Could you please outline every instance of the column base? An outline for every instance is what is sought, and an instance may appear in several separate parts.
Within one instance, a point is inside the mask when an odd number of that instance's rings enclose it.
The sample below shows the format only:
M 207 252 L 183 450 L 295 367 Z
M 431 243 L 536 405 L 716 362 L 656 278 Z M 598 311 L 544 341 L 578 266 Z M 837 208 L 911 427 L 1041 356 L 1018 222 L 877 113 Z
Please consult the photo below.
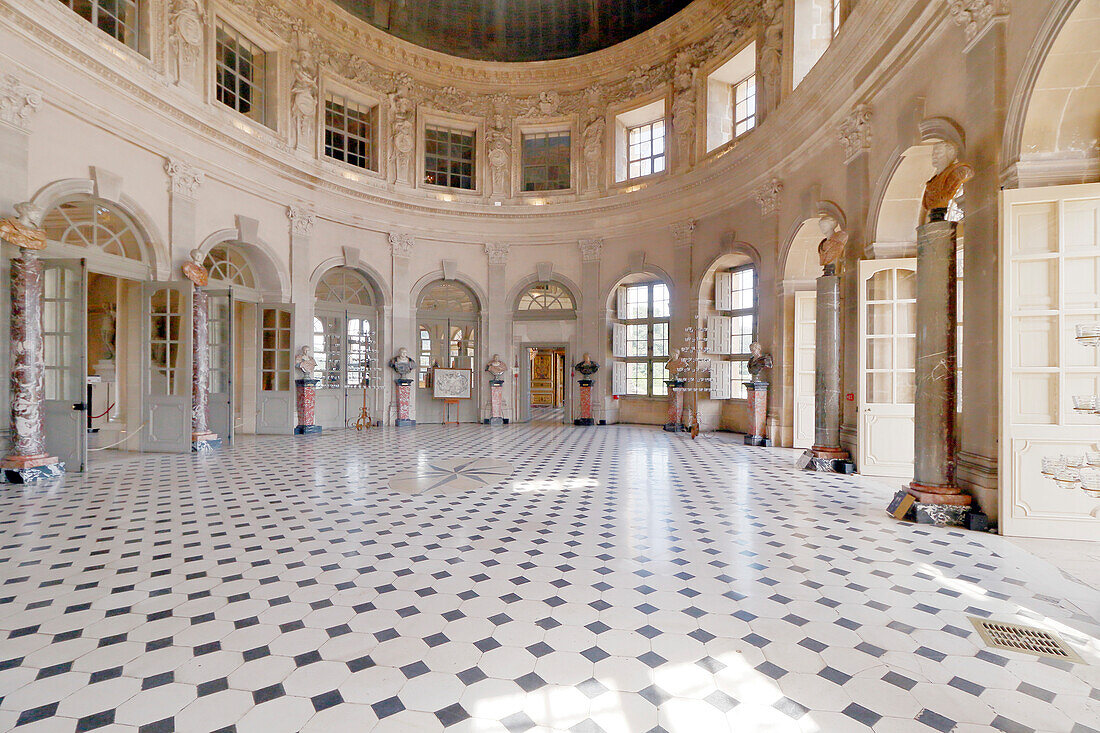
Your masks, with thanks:
M 666 423 L 663 427 L 663 431 L 675 433 L 683 432 L 687 429 L 681 424 L 677 423 Z
M 595 422 L 593 418 L 578 418 L 574 420 L 574 426 L 594 426 Z
M 216 434 L 207 432 L 205 433 L 193 433 L 191 442 L 192 452 L 202 453 L 209 452 L 221 447 L 222 441 Z
M 764 436 L 750 435 L 746 435 L 744 438 L 744 444 L 747 445 L 759 447 L 772 447 L 773 443 L 772 440 Z
M 964 527 L 968 526 L 968 518 L 970 514 L 970 505 L 955 505 L 933 504 L 918 502 L 912 508 L 916 523 L 940 526 L 947 526 Z
M 323 431 L 323 426 L 317 425 L 297 425 L 294 429 L 294 434 L 298 435 L 319 434 Z
M 412 419 L 401 419 L 399 418 L 395 420 L 395 427 L 411 427 L 416 425 L 416 420 Z
M 931 505 L 948 506 L 970 507 L 973 501 L 973 497 L 963 493 L 957 487 L 924 485 L 913 481 L 907 488 L 908 492 L 914 496 L 919 503 Z
M 17 456 L 10 456 L 0 463 L 0 469 L 6 482 L 14 484 L 23 484 L 60 477 L 65 471 L 65 464 L 53 456 L 42 455 L 29 457 Z
M 832 451 L 833 454 L 837 454 L 841 457 L 828 457 L 828 452 L 824 456 L 818 455 L 818 449 L 807 449 L 796 463 L 796 467 L 805 470 L 817 472 L 836 473 L 850 475 L 855 473 L 855 465 L 848 457 L 847 451 Z
M 484 423 L 493 426 L 502 426 L 506 424 L 504 418 L 500 417 L 492 417 L 485 420 Z

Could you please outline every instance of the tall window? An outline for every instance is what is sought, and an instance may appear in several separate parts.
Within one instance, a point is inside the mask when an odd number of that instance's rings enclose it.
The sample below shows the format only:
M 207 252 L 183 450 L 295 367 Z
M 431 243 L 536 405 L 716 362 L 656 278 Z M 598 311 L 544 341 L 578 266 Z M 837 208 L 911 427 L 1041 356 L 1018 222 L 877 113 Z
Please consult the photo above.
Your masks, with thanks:
M 266 70 L 267 61 L 265 52 L 227 24 L 219 22 L 217 29 L 216 54 L 216 93 L 218 101 L 261 124 L 266 124 L 265 104 Z
M 660 119 L 629 128 L 627 136 L 627 145 L 628 178 L 636 178 L 665 171 L 665 125 L 664 120 Z
M 325 155 L 335 160 L 366 169 L 377 171 L 377 152 L 376 147 L 378 116 L 378 106 L 361 105 L 338 95 L 328 93 L 326 97 L 325 116 Z
M 440 127 L 430 126 L 425 128 L 425 183 L 434 185 L 471 190 L 475 187 L 475 132 Z
M 620 311 L 618 316 L 625 329 L 626 395 L 658 396 L 668 394 L 665 382 L 669 377 L 665 364 L 669 355 L 670 292 L 667 285 L 658 282 L 624 286 L 619 300 Z
M 113 38 L 132 48 L 136 48 L 138 43 L 139 17 L 138 0 L 60 0 L 63 4 Z
M 522 139 L 523 191 L 538 191 L 570 189 L 570 147 L 571 137 L 568 131 L 525 133 Z
M 735 85 L 733 94 L 734 100 L 734 137 L 738 137 L 754 128 L 756 124 L 756 77 L 755 72 Z
M 748 361 L 751 355 L 750 346 L 756 338 L 757 328 L 757 288 L 755 267 L 751 265 L 743 265 L 732 270 L 731 350 L 733 366 L 733 381 L 732 396 L 737 399 L 747 399 L 747 389 L 743 384 L 751 378 L 748 371 Z

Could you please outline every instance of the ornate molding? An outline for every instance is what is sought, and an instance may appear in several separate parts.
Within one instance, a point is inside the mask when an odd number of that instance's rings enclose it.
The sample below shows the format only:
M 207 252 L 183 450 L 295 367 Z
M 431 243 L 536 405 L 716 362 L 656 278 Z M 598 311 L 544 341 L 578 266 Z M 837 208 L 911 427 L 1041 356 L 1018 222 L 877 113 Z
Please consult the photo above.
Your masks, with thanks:
M 687 220 L 675 224 L 671 226 L 674 242 L 674 247 L 691 247 L 694 243 L 694 234 L 696 227 L 696 220 Z
M 290 205 L 287 210 L 287 216 L 291 223 L 291 230 L 293 235 L 298 236 L 308 237 L 312 235 L 314 228 L 316 219 L 316 215 L 313 210 L 303 206 L 295 205 Z
M 765 217 L 774 213 L 778 210 L 780 197 L 784 187 L 781 180 L 773 177 L 771 180 L 756 189 L 753 194 L 754 197 L 761 209 L 761 215 Z
M 509 256 L 510 245 L 506 243 L 485 243 L 484 249 L 488 257 L 489 265 L 502 265 L 506 264 Z
M 968 48 L 975 42 L 981 38 L 996 19 L 1005 17 L 1008 13 L 1007 5 L 1001 0 L 947 0 L 948 11 L 956 23 L 964 28 Z
M 0 79 L 0 121 L 25 131 L 29 129 L 30 118 L 40 105 L 42 101 L 41 93 L 22 83 L 17 77 L 9 74 Z
M 197 197 L 198 191 L 204 181 L 205 173 L 196 167 L 192 165 L 176 159 L 169 158 L 165 164 L 165 170 L 171 181 L 171 190 L 173 194 L 193 199 Z
M 598 238 L 596 239 L 588 239 L 580 240 L 578 244 L 582 255 L 582 261 L 587 262 L 597 262 L 600 260 L 603 246 L 603 239 Z
M 409 233 L 389 233 L 388 239 L 393 257 L 407 259 L 411 257 L 414 243 L 414 236 Z
M 844 150 L 845 162 L 849 163 L 862 153 L 871 149 L 872 137 L 872 110 L 870 104 L 859 104 L 837 128 L 837 138 Z

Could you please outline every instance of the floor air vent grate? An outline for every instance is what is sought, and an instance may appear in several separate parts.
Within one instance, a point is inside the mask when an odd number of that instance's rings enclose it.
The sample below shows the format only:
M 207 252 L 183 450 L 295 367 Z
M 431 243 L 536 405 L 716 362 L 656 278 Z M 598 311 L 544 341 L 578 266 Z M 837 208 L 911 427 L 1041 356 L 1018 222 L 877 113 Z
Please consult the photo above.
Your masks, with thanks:
M 1055 634 L 1033 627 L 972 617 L 970 619 L 978 633 L 988 646 L 1005 650 L 1032 654 L 1037 656 L 1082 663 L 1083 659 Z

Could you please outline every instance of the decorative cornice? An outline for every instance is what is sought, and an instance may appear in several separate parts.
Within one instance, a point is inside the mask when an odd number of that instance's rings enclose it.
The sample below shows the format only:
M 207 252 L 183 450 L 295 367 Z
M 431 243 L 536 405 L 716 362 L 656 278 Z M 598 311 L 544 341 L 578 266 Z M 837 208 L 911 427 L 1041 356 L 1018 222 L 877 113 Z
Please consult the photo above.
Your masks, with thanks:
M 510 245 L 506 243 L 485 243 L 484 249 L 488 257 L 489 264 L 494 265 L 502 265 L 506 264 L 509 256 Z
M 407 259 L 411 257 L 414 241 L 414 236 L 409 233 L 389 233 L 388 239 L 393 257 Z
M 774 213 L 778 210 L 780 197 L 784 187 L 780 179 L 773 177 L 771 180 L 756 189 L 753 194 L 755 199 L 761 208 L 761 215 L 765 217 Z
M 29 130 L 29 123 L 31 115 L 37 110 L 42 101 L 41 93 L 25 85 L 14 75 L 6 74 L 0 81 L 0 121 L 25 131 Z
M 308 237 L 312 235 L 316 220 L 316 216 L 314 211 L 304 206 L 296 205 L 288 206 L 286 214 L 291 223 L 291 230 L 293 235 L 297 236 Z
M 671 229 L 674 241 L 674 247 L 691 247 L 694 243 L 694 234 L 696 227 L 696 220 L 687 220 L 672 225 Z
M 859 104 L 838 127 L 837 138 L 844 150 L 845 162 L 849 163 L 862 153 L 870 150 L 872 141 L 872 110 L 869 104 Z
M 596 239 L 590 239 L 580 240 L 578 244 L 582 255 L 583 262 L 596 262 L 600 261 L 604 239 L 598 238 Z
M 205 173 L 192 165 L 176 159 L 170 158 L 165 162 L 165 170 L 171 181 L 171 190 L 173 194 L 195 199 L 199 189 L 204 181 Z
M 949 13 L 956 23 L 964 28 L 967 44 L 967 50 L 977 41 L 981 38 L 997 18 L 1004 18 L 1008 13 L 1007 5 L 1001 0 L 947 0 Z

